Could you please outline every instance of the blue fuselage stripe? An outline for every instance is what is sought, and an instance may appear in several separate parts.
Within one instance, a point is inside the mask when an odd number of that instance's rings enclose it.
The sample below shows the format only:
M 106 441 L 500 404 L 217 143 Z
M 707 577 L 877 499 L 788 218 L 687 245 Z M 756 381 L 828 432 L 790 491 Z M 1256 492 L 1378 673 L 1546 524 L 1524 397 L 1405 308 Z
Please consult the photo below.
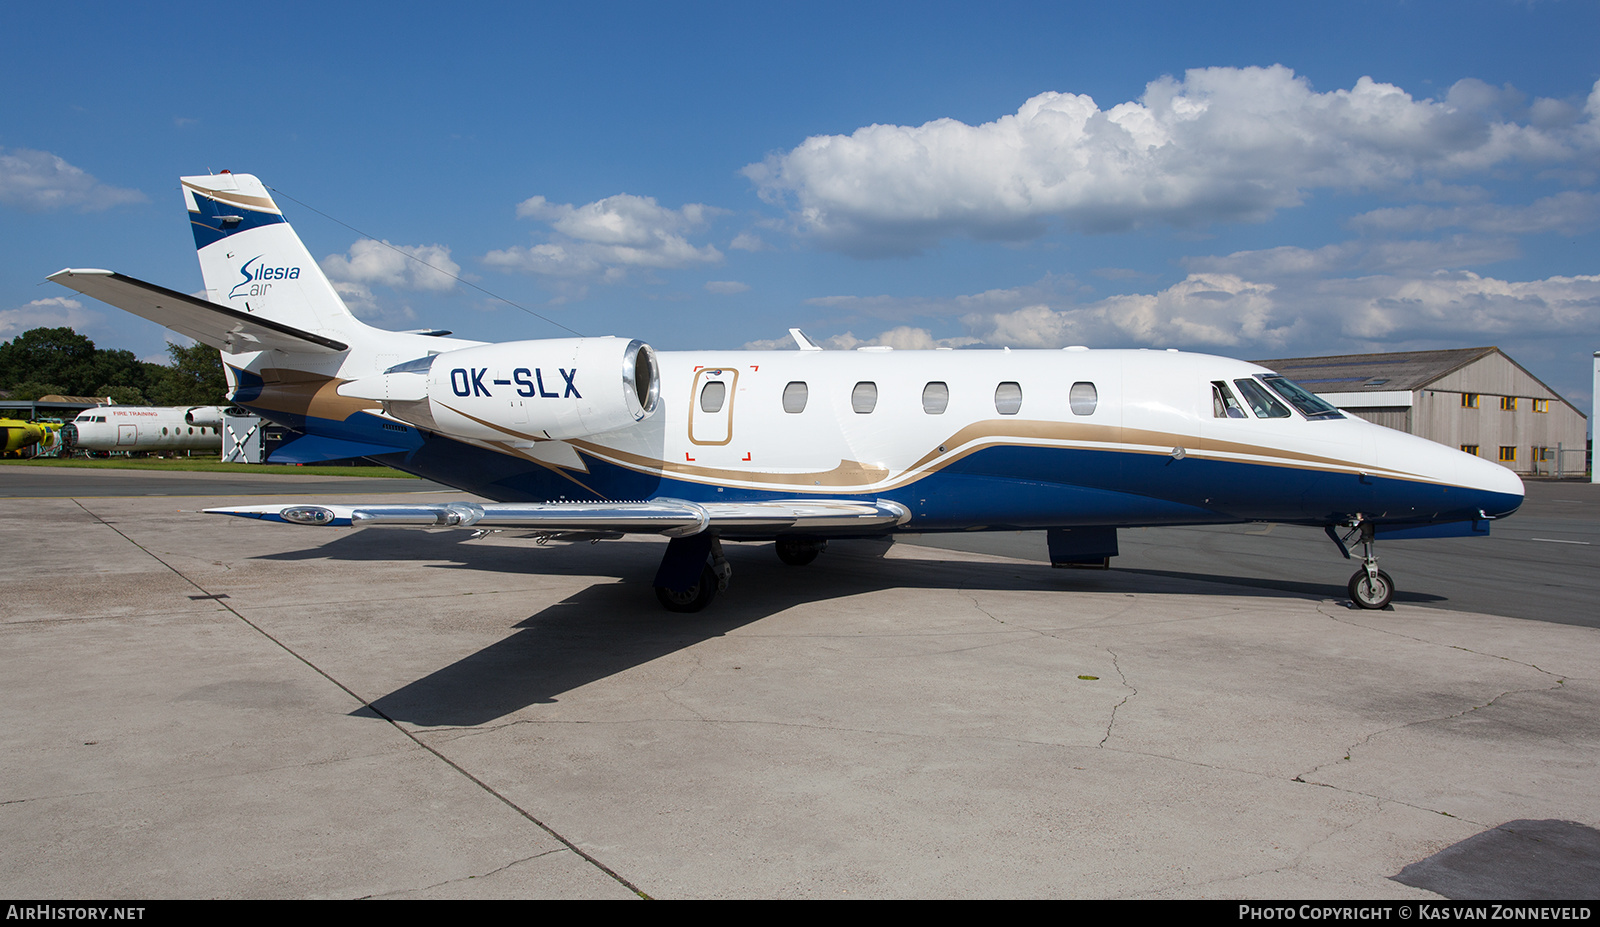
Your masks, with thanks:
M 899 530 L 916 531 L 1220 523 L 1258 521 L 1319 525 L 1338 523 L 1358 512 L 1379 523 L 1398 524 L 1469 520 L 1515 509 L 1521 497 L 1448 485 L 1260 463 L 1184 458 L 1123 450 L 1025 446 L 998 446 L 982 449 L 910 483 L 879 492 L 823 491 L 828 498 L 888 499 L 906 506 L 913 518 Z M 807 495 L 790 488 L 763 490 L 692 481 L 621 466 L 582 453 L 587 471 L 558 468 L 412 429 L 402 435 L 383 427 L 385 420 L 362 412 L 341 422 L 259 409 L 265 417 L 314 434 L 394 448 L 373 458 L 390 466 L 499 502 L 540 502 L 566 500 L 636 500 L 667 497 L 699 502 L 761 501 Z M 254 391 L 241 388 L 235 400 L 249 408 Z

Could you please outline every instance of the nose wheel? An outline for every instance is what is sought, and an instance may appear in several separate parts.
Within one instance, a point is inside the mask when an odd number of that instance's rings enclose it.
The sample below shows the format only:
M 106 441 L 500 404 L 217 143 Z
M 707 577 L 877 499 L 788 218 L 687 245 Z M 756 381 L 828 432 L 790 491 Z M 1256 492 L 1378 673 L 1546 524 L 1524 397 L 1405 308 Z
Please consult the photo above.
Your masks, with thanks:
M 1377 559 L 1375 553 L 1375 525 L 1357 515 L 1349 533 L 1342 538 L 1331 525 L 1325 531 L 1338 547 L 1346 559 L 1352 559 L 1346 543 L 1359 533 L 1362 550 L 1362 567 L 1353 574 L 1347 585 L 1347 591 L 1352 602 L 1360 608 L 1376 610 L 1386 608 L 1391 602 L 1395 589 L 1393 581 L 1388 574 L 1377 568 Z
M 1347 589 L 1351 600 L 1359 607 L 1365 609 L 1382 609 L 1389 605 L 1394 592 L 1393 581 L 1386 572 L 1374 568 L 1370 571 L 1365 566 L 1350 577 Z

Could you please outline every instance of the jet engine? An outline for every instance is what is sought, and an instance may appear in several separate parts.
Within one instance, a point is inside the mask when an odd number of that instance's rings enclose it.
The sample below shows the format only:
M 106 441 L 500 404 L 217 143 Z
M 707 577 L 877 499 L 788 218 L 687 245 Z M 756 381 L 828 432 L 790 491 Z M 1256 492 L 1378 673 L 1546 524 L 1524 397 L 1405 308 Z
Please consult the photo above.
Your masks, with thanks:
M 549 339 L 489 344 L 445 352 L 393 366 L 381 374 L 348 381 L 338 386 L 339 395 L 379 401 L 389 415 L 423 429 L 459 437 L 492 440 L 575 438 L 623 429 L 644 420 L 656 410 L 659 394 L 659 372 L 652 349 L 641 341 L 604 338 Z
M 188 425 L 198 426 L 220 427 L 222 423 L 222 411 L 220 407 L 212 406 L 201 406 L 188 409 L 183 417 Z

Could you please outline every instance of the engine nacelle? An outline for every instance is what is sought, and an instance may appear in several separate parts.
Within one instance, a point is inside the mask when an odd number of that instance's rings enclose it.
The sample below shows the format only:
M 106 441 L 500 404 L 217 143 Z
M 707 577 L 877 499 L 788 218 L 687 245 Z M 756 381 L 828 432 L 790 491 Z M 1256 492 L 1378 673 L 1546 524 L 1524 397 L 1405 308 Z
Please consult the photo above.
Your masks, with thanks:
M 222 426 L 222 411 L 220 407 L 213 406 L 191 407 L 184 415 L 185 421 L 188 425 L 218 427 Z
M 575 438 L 623 429 L 644 420 L 657 409 L 659 394 L 659 372 L 652 349 L 646 343 L 610 337 L 551 339 L 493 344 L 455 350 L 397 365 L 382 374 L 346 382 L 337 389 L 341 395 L 381 401 L 389 415 L 430 431 L 482 440 L 555 439 Z

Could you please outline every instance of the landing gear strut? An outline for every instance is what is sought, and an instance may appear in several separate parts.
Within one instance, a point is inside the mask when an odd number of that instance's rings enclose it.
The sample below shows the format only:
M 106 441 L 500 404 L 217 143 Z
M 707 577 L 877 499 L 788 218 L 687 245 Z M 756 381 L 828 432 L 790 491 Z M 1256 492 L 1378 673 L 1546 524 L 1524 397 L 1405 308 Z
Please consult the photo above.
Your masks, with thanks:
M 1331 527 L 1327 530 L 1346 557 L 1351 559 L 1345 542 L 1359 532 L 1362 549 L 1362 567 L 1353 574 L 1347 585 L 1347 590 L 1352 601 L 1359 607 L 1365 609 L 1382 609 L 1389 605 L 1395 590 L 1393 582 L 1388 574 L 1377 568 L 1374 538 L 1375 528 L 1371 521 L 1358 520 L 1350 534 L 1341 540 Z
M 669 611 L 680 613 L 693 613 L 705 609 L 720 591 L 726 590 L 732 571 L 724 556 L 719 537 L 701 534 L 672 540 L 663 559 L 654 584 L 658 601 Z

